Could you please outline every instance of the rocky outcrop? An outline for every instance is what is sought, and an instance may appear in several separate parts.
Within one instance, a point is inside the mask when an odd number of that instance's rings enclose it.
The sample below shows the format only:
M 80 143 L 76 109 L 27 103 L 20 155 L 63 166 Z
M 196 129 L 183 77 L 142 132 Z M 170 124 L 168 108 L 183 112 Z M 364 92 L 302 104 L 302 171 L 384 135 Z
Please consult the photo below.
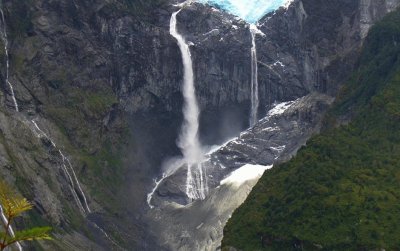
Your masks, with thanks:
M 161 182 L 154 194 L 150 203 L 156 207 L 148 213 L 152 228 L 157 234 L 161 243 L 170 250 L 216 250 L 221 242 L 223 228 L 232 213 L 246 198 L 251 189 L 255 185 L 257 178 L 239 185 L 224 184 L 220 182 L 236 169 L 248 164 L 258 164 L 269 166 L 286 160 L 293 156 L 312 134 L 316 133 L 320 129 L 323 114 L 332 102 L 333 98 L 320 94 L 314 93 L 292 102 L 277 104 L 264 119 L 260 120 L 255 126 L 243 132 L 236 138 L 208 154 L 202 164 L 203 172 L 207 173 L 208 194 L 204 200 L 191 202 L 185 195 L 186 168 L 181 168 Z
M 155 219 L 154 231 L 159 231 L 161 240 L 169 249 L 188 250 L 196 249 L 215 250 L 222 235 L 222 228 L 226 221 L 225 214 L 216 220 L 213 212 L 223 210 L 226 214 L 233 212 L 235 203 L 240 204 L 240 196 L 228 207 L 223 203 L 217 206 L 211 205 L 210 201 L 224 201 L 219 197 L 220 181 L 235 169 L 249 163 L 256 164 L 269 165 L 288 160 L 307 140 L 311 135 L 318 132 L 323 115 L 343 82 L 347 79 L 357 60 L 358 52 L 362 45 L 365 27 L 364 10 L 362 3 L 338 1 L 323 7 L 314 1 L 296 1 L 286 10 L 280 10 L 261 21 L 259 28 L 265 35 L 257 37 L 261 114 L 266 114 L 266 109 L 271 108 L 276 101 L 296 100 L 282 116 L 268 116 L 256 125 L 209 156 L 203 164 L 203 173 L 207 173 L 209 190 L 209 194 L 204 201 L 193 202 L 185 195 L 186 167 L 180 168 L 159 183 L 150 203 L 159 208 L 149 212 L 150 218 Z M 246 36 L 239 40 L 244 41 L 249 38 L 248 28 L 245 24 L 229 22 L 230 18 L 227 14 L 211 9 L 217 16 L 221 15 L 220 24 L 217 28 L 208 27 L 208 34 L 203 30 L 207 23 L 197 32 L 191 22 L 202 23 L 196 18 L 186 19 L 186 15 L 192 17 L 197 10 L 204 7 L 193 4 L 182 12 L 183 31 L 190 32 L 187 39 L 193 42 L 193 51 L 195 62 L 208 60 L 196 55 L 197 50 L 201 50 L 203 55 L 208 40 L 202 40 L 201 34 L 206 34 L 212 37 L 212 44 L 217 43 L 219 34 L 232 34 L 231 41 L 238 36 Z M 371 26 L 393 7 L 384 8 L 371 5 L 376 15 L 370 16 L 367 23 Z M 207 83 L 198 83 L 217 74 L 218 69 L 213 68 L 210 72 L 201 72 L 201 80 L 197 82 L 200 89 Z M 223 25 L 238 27 L 248 32 L 228 31 Z M 202 215 L 201 220 L 193 222 L 195 215 Z M 223 67 L 219 69 L 221 75 L 228 74 Z M 250 86 L 248 77 L 245 88 Z M 218 41 L 223 43 L 225 36 Z M 233 100 L 240 101 L 237 95 Z M 305 98 L 297 99 L 307 94 Z M 205 210 L 210 214 L 209 219 Z M 249 51 L 248 47 L 244 50 Z
M 169 18 L 175 8 L 170 1 L 146 1 L 150 9 L 133 6 L 122 0 L 71 1 L 67 0 L 53 1 L 36 0 L 26 1 L 6 1 L 3 5 L 9 41 L 10 77 L 20 109 L 19 113 L 14 112 L 10 90 L 5 80 L 5 53 L 1 51 L 1 93 L 0 172 L 9 181 L 15 184 L 26 197 L 35 202 L 35 213 L 65 234 L 59 237 L 64 243 L 54 249 L 85 249 L 89 246 L 101 250 L 94 242 L 98 242 L 107 249 L 120 249 L 112 243 L 116 238 L 124 248 L 158 249 L 153 244 L 159 229 L 151 232 L 141 217 L 146 210 L 145 199 L 164 158 L 179 154 L 175 141 L 181 120 L 181 96 L 182 66 L 178 47 L 169 33 Z M 338 0 L 322 5 L 316 0 L 294 1 L 288 11 L 280 10 L 263 20 L 259 27 L 266 35 L 256 37 L 259 58 L 260 112 L 265 115 L 275 102 L 294 100 L 314 92 L 333 95 L 351 70 L 368 27 L 399 3 L 394 0 L 377 2 L 369 1 L 353 2 Z M 201 140 L 208 144 L 216 144 L 246 128 L 250 106 L 250 55 L 251 39 L 247 24 L 225 13 L 194 2 L 178 15 L 178 29 L 192 43 L 191 50 L 194 60 L 197 95 L 202 109 L 201 124 Z M 268 125 L 256 127 L 239 138 L 245 145 L 231 143 L 215 157 L 229 166 L 226 172 L 215 171 L 214 187 L 218 186 L 219 180 L 231 170 L 239 166 L 230 153 L 240 152 L 242 163 L 247 161 L 265 164 L 275 161 L 276 153 L 271 147 L 286 145 L 284 156 L 290 156 L 318 126 L 319 112 L 324 112 L 316 103 L 327 105 L 331 99 L 327 96 L 315 94 L 310 112 L 292 113 L 293 117 L 275 121 L 294 135 L 285 135 L 263 131 Z M 71 160 L 93 212 L 85 217 L 80 214 L 66 176 L 62 173 L 60 156 L 49 141 L 37 136 L 31 120 L 36 121 L 43 130 Z M 262 132 L 262 140 L 275 138 L 277 145 L 265 145 L 251 138 Z M 294 118 L 302 129 L 311 125 L 304 134 L 290 123 L 284 124 Z M 111 240 L 89 222 L 96 223 L 110 234 Z M 92 243 L 84 237 L 84 231 L 93 232 Z M 260 151 L 253 151 L 245 144 L 253 144 Z M 71 228 L 77 231 L 66 235 Z
M 317 133 L 321 125 L 323 115 L 326 110 L 333 101 L 333 98 L 322 94 L 314 93 L 297 100 L 276 104 L 275 108 L 269 111 L 268 115 L 257 123 L 255 126 L 243 132 L 237 137 L 231 140 L 216 150 L 212 150 L 205 156 L 205 160 L 202 164 L 204 171 L 207 175 L 208 188 L 213 189 L 220 185 L 220 181 L 234 170 L 248 164 L 256 164 L 268 166 L 288 159 L 295 154 L 298 149 L 302 146 L 311 135 Z M 150 204 L 158 206 L 167 204 L 172 202 L 185 205 L 191 201 L 185 195 L 186 168 L 179 168 L 172 175 L 162 181 L 159 185 Z
M 360 18 L 360 34 L 362 38 L 365 38 L 367 34 L 370 27 L 378 20 L 382 18 L 388 12 L 395 10 L 399 6 L 399 2 L 396 0 L 382 0 L 378 1 L 364 0 L 360 0 L 359 6 Z
M 78 188 L 70 183 L 69 175 L 72 175 L 70 169 L 67 173 L 64 164 L 65 164 L 58 151 L 47 138 L 43 137 L 36 128 L 34 123 L 21 114 L 0 109 L 0 162 L 2 179 L 6 180 L 10 184 L 14 184 L 19 191 L 33 203 L 35 210 L 28 215 L 30 217 L 21 222 L 17 220 L 17 228 L 23 227 L 27 224 L 30 224 L 30 218 L 42 218 L 41 224 L 47 224 L 52 225 L 57 229 L 69 229 L 70 233 L 63 235 L 57 233 L 57 237 L 62 243 L 43 243 L 47 249 L 60 250 L 78 250 L 91 249 L 102 250 L 102 248 L 90 240 L 78 229 L 74 229 L 76 223 L 83 222 L 80 229 L 90 229 L 103 245 L 109 246 L 108 241 L 101 240 L 104 238 L 103 233 L 99 229 L 95 221 L 85 220 L 85 215 L 80 212 L 78 205 L 79 201 L 74 200 L 74 196 Z M 51 124 L 44 124 L 43 121 L 35 121 L 47 131 L 55 126 Z M 97 210 L 99 209 L 98 205 L 88 197 L 92 209 Z M 53 139 L 62 142 L 62 138 L 58 138 L 59 135 L 54 135 Z M 82 185 L 83 189 L 87 191 L 87 187 Z M 25 243 L 23 246 L 27 247 Z

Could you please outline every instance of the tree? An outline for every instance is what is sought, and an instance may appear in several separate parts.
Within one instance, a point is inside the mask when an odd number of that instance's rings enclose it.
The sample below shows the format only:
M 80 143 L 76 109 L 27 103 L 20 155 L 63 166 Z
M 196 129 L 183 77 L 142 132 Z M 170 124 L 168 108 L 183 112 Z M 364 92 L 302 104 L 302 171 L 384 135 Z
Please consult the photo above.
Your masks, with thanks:
M 7 247 L 14 244 L 20 247 L 19 242 L 23 241 L 42 240 L 52 240 L 48 232 L 52 229 L 49 227 L 37 227 L 25 230 L 17 231 L 14 232 L 11 226 L 12 223 L 15 218 L 21 216 L 21 214 L 31 209 L 32 209 L 33 205 L 25 198 L 18 194 L 7 184 L 3 181 L 0 181 L 0 221 L 2 225 L 4 232 L 0 230 L 0 251 L 3 251 Z

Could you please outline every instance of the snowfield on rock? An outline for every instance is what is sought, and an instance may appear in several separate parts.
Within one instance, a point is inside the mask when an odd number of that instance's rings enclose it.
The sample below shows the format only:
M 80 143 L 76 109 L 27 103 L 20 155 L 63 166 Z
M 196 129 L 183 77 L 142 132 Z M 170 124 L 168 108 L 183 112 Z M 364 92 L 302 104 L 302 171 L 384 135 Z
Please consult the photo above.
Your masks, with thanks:
M 227 177 L 220 182 L 221 185 L 226 184 L 231 184 L 237 186 L 239 186 L 245 182 L 249 180 L 257 179 L 257 178 L 261 177 L 265 170 L 271 169 L 273 165 L 265 166 L 261 165 L 257 165 L 247 164 L 234 171 Z

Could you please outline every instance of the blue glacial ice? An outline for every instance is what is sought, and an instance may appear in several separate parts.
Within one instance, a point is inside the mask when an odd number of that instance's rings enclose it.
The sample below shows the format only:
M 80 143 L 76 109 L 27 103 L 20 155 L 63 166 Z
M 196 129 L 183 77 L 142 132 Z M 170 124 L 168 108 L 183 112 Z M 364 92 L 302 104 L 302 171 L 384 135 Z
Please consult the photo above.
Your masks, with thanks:
M 197 1 L 204 4 L 208 4 L 217 8 L 221 9 L 234 15 L 244 20 L 249 23 L 255 23 L 267 14 L 278 9 L 282 6 L 286 6 L 293 0 L 199 0 Z

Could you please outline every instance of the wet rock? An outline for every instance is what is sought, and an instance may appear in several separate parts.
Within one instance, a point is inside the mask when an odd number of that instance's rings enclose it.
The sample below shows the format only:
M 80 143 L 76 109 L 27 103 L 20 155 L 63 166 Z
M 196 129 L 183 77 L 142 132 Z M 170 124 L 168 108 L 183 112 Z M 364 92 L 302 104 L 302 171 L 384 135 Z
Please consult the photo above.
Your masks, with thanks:
M 175 141 L 181 120 L 181 94 L 182 70 L 181 57 L 176 42 L 169 34 L 169 21 L 171 13 L 176 9 L 169 1 L 145 13 L 136 13 L 121 1 L 111 0 L 54 1 L 32 0 L 27 4 L 23 1 L 4 1 L 3 7 L 9 32 L 10 76 L 21 111 L 15 114 L 9 88 L 5 83 L 5 61 L 1 60 L 0 125 L 0 171 L 5 179 L 18 186 L 23 194 L 35 202 L 42 217 L 58 227 L 73 228 L 72 222 L 87 222 L 79 215 L 65 175 L 60 170 L 60 159 L 48 140 L 39 139 L 32 129 L 31 119 L 37 119 L 54 140 L 71 158 L 94 211 L 103 213 L 111 229 L 127 247 L 148 250 L 161 250 L 157 244 L 167 240 L 175 247 L 190 250 L 207 245 L 216 246 L 227 217 L 246 195 L 251 186 L 243 190 L 243 195 L 230 205 L 223 196 L 236 196 L 232 191 L 218 186 L 221 179 L 245 163 L 271 164 L 290 158 L 312 133 L 317 132 L 322 114 L 356 62 L 358 52 L 369 26 L 399 4 L 398 0 L 358 1 L 336 0 L 325 5 L 316 0 L 298 0 L 286 11 L 280 10 L 260 21 L 259 29 L 266 34 L 257 38 L 260 96 L 260 114 L 265 115 L 274 103 L 294 100 L 306 96 L 289 108 L 285 114 L 260 121 L 256 127 L 246 131 L 234 141 L 209 156 L 209 160 L 206 164 L 210 178 L 210 194 L 217 193 L 222 195 L 208 198 L 209 204 L 196 202 L 188 205 L 183 184 L 186 171 L 182 169 L 161 185 L 154 199 L 154 204 L 170 208 L 163 213 L 152 215 L 153 219 L 164 219 L 175 228 L 169 230 L 166 225 L 155 223 L 153 232 L 147 226 L 147 218 L 141 219 L 147 208 L 145 198 L 153 183 L 153 178 L 159 174 L 162 161 L 170 156 L 179 154 Z M 246 128 L 250 103 L 250 34 L 247 24 L 226 13 L 195 3 L 184 9 L 178 16 L 178 29 L 190 43 L 194 62 L 197 95 L 202 110 L 201 125 L 201 138 L 208 144 L 218 143 Z M 71 233 L 64 232 L 65 248 L 74 250 L 101 249 L 76 230 Z M 121 161 L 116 165 L 108 154 L 99 160 L 96 154 L 113 153 L 119 148 Z M 224 210 L 213 207 L 221 201 L 228 204 Z M 114 246 L 109 241 L 103 246 L 107 249 Z M 94 231 L 96 240 L 105 238 Z M 180 210 L 184 211 L 184 217 L 179 218 Z M 63 247 L 49 247 L 61 251 Z

